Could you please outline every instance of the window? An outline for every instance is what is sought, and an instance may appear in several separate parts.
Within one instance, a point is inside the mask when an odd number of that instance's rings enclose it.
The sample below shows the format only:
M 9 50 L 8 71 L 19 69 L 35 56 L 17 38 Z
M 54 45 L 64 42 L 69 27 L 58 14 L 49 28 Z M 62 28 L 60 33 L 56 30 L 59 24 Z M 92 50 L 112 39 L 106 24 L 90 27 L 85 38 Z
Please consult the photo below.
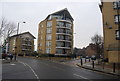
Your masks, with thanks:
M 47 41 L 46 44 L 46 46 L 49 46 L 47 47 L 51 46 L 51 41 Z
M 47 33 L 52 33 L 52 28 L 47 28 Z
M 117 23 L 118 23 L 118 15 L 115 15 L 114 18 L 114 22 Z M 120 14 L 119 16 L 119 22 L 120 20 Z
M 47 40 L 51 40 L 52 38 L 51 34 L 47 34 L 46 39 Z
M 46 48 L 46 53 L 51 53 L 51 48 Z
M 64 35 L 57 35 L 56 38 L 58 40 L 64 40 L 65 36 L 64 38 Z
M 66 23 L 66 27 L 71 28 L 71 24 L 70 23 Z
M 63 49 L 58 49 L 57 48 L 56 53 L 61 54 L 63 54 Z
M 120 30 L 116 30 L 116 40 L 120 40 L 119 31 Z
M 52 21 L 48 21 L 47 23 L 47 27 L 52 27 Z
M 56 45 L 58 47 L 64 47 L 65 43 L 64 45 L 64 42 L 57 42 Z
M 64 26 L 64 23 L 62 22 L 57 22 L 57 26 Z
M 116 9 L 117 9 L 117 3 L 118 3 L 118 8 L 120 8 L 120 1 L 118 2 L 114 2 L 113 3 L 113 8 Z
M 63 29 L 57 29 L 57 33 L 64 33 L 65 30 Z

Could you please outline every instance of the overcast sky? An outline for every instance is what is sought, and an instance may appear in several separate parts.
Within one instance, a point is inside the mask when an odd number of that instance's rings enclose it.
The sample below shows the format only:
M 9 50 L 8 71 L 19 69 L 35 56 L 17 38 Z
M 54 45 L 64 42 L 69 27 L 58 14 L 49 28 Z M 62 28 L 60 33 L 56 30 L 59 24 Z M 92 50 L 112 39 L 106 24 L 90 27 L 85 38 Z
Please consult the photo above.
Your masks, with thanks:
M 16 23 L 24 21 L 26 22 L 25 24 L 21 23 L 20 24 L 20 28 L 19 33 L 20 33 L 28 31 L 32 33 L 36 38 L 35 43 L 35 45 L 37 45 L 38 25 L 40 21 L 44 20 L 47 16 L 48 15 L 59 10 L 66 8 L 68 9 L 74 20 L 74 47 L 82 48 L 83 47 L 87 46 L 91 41 L 91 37 L 94 36 L 95 33 L 101 34 L 102 36 L 102 16 L 99 7 L 99 0 L 28 0 L 19 0 L 19 2 L 15 0 L 1 0 L 0 7 L 1 12 L 0 13 L 0 17 L 5 17 L 8 21 L 12 21 Z

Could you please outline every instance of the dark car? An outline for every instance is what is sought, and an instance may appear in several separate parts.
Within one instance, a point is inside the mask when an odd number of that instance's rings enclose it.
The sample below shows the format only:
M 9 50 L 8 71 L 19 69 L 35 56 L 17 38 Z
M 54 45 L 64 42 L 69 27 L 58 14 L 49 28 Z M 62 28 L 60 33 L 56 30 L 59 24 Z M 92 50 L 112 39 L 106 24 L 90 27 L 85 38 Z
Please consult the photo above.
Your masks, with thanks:
M 88 59 L 91 57 L 87 56 L 84 58 Z
M 91 58 L 92 60 L 96 60 L 96 56 L 93 55 Z
M 13 55 L 12 54 L 8 54 L 7 57 L 13 57 Z

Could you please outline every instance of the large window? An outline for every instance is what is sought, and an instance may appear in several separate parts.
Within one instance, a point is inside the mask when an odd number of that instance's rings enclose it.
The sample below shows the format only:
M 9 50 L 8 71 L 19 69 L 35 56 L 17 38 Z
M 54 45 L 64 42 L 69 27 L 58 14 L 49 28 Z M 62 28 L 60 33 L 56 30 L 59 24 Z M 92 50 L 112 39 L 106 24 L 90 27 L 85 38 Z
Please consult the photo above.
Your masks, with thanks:
M 57 25 L 58 26 L 64 26 L 64 23 L 63 22 L 59 22 L 58 20 Z
M 51 40 L 52 39 L 52 35 L 51 34 L 47 34 L 46 36 L 46 40 Z
M 57 40 L 64 40 L 65 36 L 64 38 L 64 35 L 57 35 L 56 39 L 57 37 Z
M 56 45 L 58 47 L 64 47 L 65 45 L 65 43 L 63 42 L 57 42 Z
M 52 27 L 52 21 L 48 21 L 47 23 L 47 27 Z
M 120 30 L 116 30 L 116 40 L 120 40 L 119 31 Z
M 46 53 L 51 53 L 51 48 L 46 48 Z
M 63 29 L 57 29 L 57 33 L 65 33 L 65 30 Z
M 56 53 L 61 54 L 63 54 L 63 49 L 58 49 L 57 48 Z
M 47 33 L 52 33 L 52 28 L 47 28 Z
M 118 8 L 120 8 L 120 1 L 116 2 L 113 2 L 113 8 L 116 9 L 117 9 L 117 5 L 118 3 Z
M 47 47 L 51 46 L 51 41 L 47 41 L 46 44 L 46 46 L 49 46 Z
M 57 26 L 64 27 L 66 27 L 71 28 L 72 25 L 70 23 L 66 22 L 62 22 L 58 21 L 57 24 Z
M 66 27 L 71 28 L 71 24 L 70 23 L 66 23 Z
M 117 23 L 118 23 L 118 15 L 115 15 L 114 18 L 114 22 Z M 120 14 L 119 16 L 119 23 L 120 21 Z

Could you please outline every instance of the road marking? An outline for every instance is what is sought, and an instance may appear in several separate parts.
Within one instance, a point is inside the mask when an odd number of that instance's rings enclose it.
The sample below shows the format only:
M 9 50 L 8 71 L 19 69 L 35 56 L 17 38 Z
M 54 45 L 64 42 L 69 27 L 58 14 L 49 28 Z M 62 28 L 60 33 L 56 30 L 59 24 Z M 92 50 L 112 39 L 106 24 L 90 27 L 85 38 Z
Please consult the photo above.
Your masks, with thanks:
M 32 67 L 27 64 L 28 63 L 24 63 L 20 61 L 19 62 L 29 67 L 36 77 L 38 79 L 39 79 L 39 81 L 40 81 L 40 80 L 37 74 L 35 72 L 32 68 Z
M 9 64 L 12 65 L 17 65 L 15 64 Z
M 22 62 L 18 61 L 21 63 L 25 66 L 26 66 L 26 64 Z
M 84 79 L 88 79 L 88 78 L 81 76 L 77 74 L 72 74 L 78 77 L 80 77 Z

